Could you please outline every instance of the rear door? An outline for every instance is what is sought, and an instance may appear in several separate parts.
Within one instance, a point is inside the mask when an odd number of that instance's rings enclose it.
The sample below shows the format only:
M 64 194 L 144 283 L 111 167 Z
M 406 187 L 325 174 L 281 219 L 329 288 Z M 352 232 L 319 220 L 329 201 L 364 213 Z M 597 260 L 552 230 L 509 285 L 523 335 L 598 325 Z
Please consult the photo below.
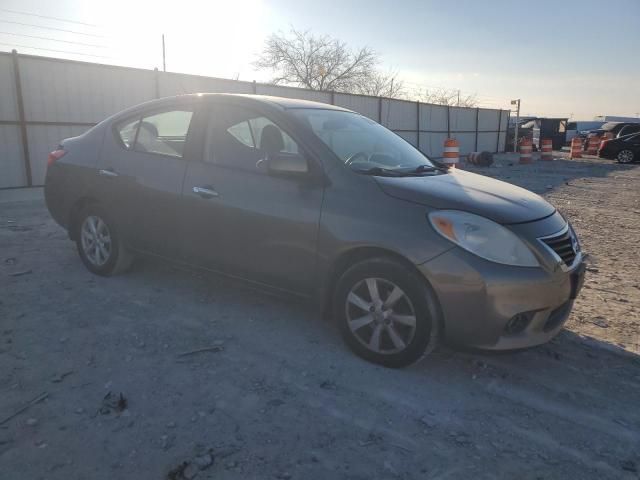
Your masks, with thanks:
M 195 111 L 193 105 L 179 105 L 144 112 L 123 120 L 114 126 L 115 141 L 103 151 L 102 166 L 98 173 L 110 191 L 110 209 L 117 212 L 118 221 L 124 230 L 129 244 L 134 248 L 156 254 L 173 257 L 178 253 L 178 209 L 187 162 L 191 155 L 190 131 Z
M 313 285 L 316 260 L 316 245 L 323 192 L 322 183 L 308 178 L 277 177 L 268 173 L 265 161 L 271 153 L 303 153 L 313 166 L 313 174 L 318 175 L 319 165 L 311 160 L 299 143 L 266 114 L 233 104 L 218 103 L 211 106 L 208 125 L 204 134 L 205 147 L 200 161 L 189 162 L 183 189 L 184 253 L 188 261 L 233 275 L 301 293 L 309 293 Z

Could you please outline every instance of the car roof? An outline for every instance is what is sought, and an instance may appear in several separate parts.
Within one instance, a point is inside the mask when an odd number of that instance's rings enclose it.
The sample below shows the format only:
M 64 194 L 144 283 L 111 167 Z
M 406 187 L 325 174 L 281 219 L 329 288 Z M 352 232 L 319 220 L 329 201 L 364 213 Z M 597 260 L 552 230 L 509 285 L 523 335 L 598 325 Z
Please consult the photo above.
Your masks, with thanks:
M 199 93 L 180 95 L 159 99 L 157 100 L 166 102 L 177 101 L 185 99 L 192 99 L 196 100 L 200 98 L 205 99 L 227 98 L 230 99 L 243 99 L 246 101 L 267 104 L 285 109 L 298 109 L 302 108 L 309 109 L 327 109 L 345 111 L 350 111 L 350 110 L 337 106 L 329 104 L 307 100 L 274 96 L 264 95 L 226 93 L 225 93 Z
M 283 110 L 300 109 L 319 109 L 351 112 L 353 111 L 340 107 L 324 103 L 305 100 L 263 95 L 238 94 L 226 93 L 195 93 L 158 98 L 130 107 L 107 118 L 99 123 L 104 124 L 114 122 L 118 122 L 132 115 L 136 115 L 148 109 L 162 108 L 187 103 L 206 101 L 206 99 L 232 99 L 249 106 L 252 103 L 265 105 Z

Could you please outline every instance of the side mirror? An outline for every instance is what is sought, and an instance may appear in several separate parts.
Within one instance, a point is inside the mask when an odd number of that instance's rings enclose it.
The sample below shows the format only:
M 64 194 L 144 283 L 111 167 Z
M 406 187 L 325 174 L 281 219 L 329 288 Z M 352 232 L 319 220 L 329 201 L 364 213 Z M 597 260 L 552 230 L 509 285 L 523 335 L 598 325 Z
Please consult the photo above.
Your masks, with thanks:
M 309 171 L 309 167 L 307 159 L 303 155 L 294 153 L 280 153 L 269 157 L 267 162 L 268 174 L 286 176 L 301 176 L 306 175 Z

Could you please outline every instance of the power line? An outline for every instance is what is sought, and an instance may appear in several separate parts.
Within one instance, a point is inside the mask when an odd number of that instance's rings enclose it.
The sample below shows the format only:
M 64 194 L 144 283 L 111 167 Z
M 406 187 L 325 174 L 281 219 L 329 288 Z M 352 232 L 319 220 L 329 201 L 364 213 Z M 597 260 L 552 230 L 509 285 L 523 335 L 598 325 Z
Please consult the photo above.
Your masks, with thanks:
M 30 27 L 37 28 L 52 30 L 82 35 L 100 38 L 106 38 L 106 36 L 76 31 L 45 26 L 31 24 L 2 19 L 0 22 Z
M 64 19 L 59 17 L 48 16 L 44 15 L 26 12 L 8 9 L 4 8 L 0 8 L 0 11 L 16 14 L 22 15 L 33 16 L 41 18 L 54 20 L 64 22 L 77 24 L 95 27 L 98 27 L 98 25 L 77 21 Z
M 0 31 L 0 34 L 19 36 L 37 39 L 46 40 L 65 43 L 86 46 L 100 48 L 108 48 L 104 45 L 87 43 L 71 41 L 61 40 L 49 37 L 46 37 L 30 35 L 25 34 Z
M 98 55 L 83 53 L 61 50 L 44 48 L 25 45 L 4 43 L 5 42 L 0 42 L 0 45 L 5 45 L 14 48 L 16 47 L 47 51 L 53 52 L 70 54 L 75 55 L 86 56 L 100 58 L 113 58 L 108 56 Z

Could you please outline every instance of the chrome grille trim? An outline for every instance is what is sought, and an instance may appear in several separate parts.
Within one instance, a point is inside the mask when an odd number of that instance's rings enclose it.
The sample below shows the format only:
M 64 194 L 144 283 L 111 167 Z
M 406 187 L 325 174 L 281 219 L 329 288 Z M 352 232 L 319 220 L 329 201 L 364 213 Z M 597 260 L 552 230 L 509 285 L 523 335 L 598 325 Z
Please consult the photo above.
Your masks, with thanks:
M 540 237 L 537 239 L 540 243 L 557 261 L 563 271 L 570 271 L 581 262 L 583 256 L 574 233 L 567 223 L 561 230 L 551 235 Z

